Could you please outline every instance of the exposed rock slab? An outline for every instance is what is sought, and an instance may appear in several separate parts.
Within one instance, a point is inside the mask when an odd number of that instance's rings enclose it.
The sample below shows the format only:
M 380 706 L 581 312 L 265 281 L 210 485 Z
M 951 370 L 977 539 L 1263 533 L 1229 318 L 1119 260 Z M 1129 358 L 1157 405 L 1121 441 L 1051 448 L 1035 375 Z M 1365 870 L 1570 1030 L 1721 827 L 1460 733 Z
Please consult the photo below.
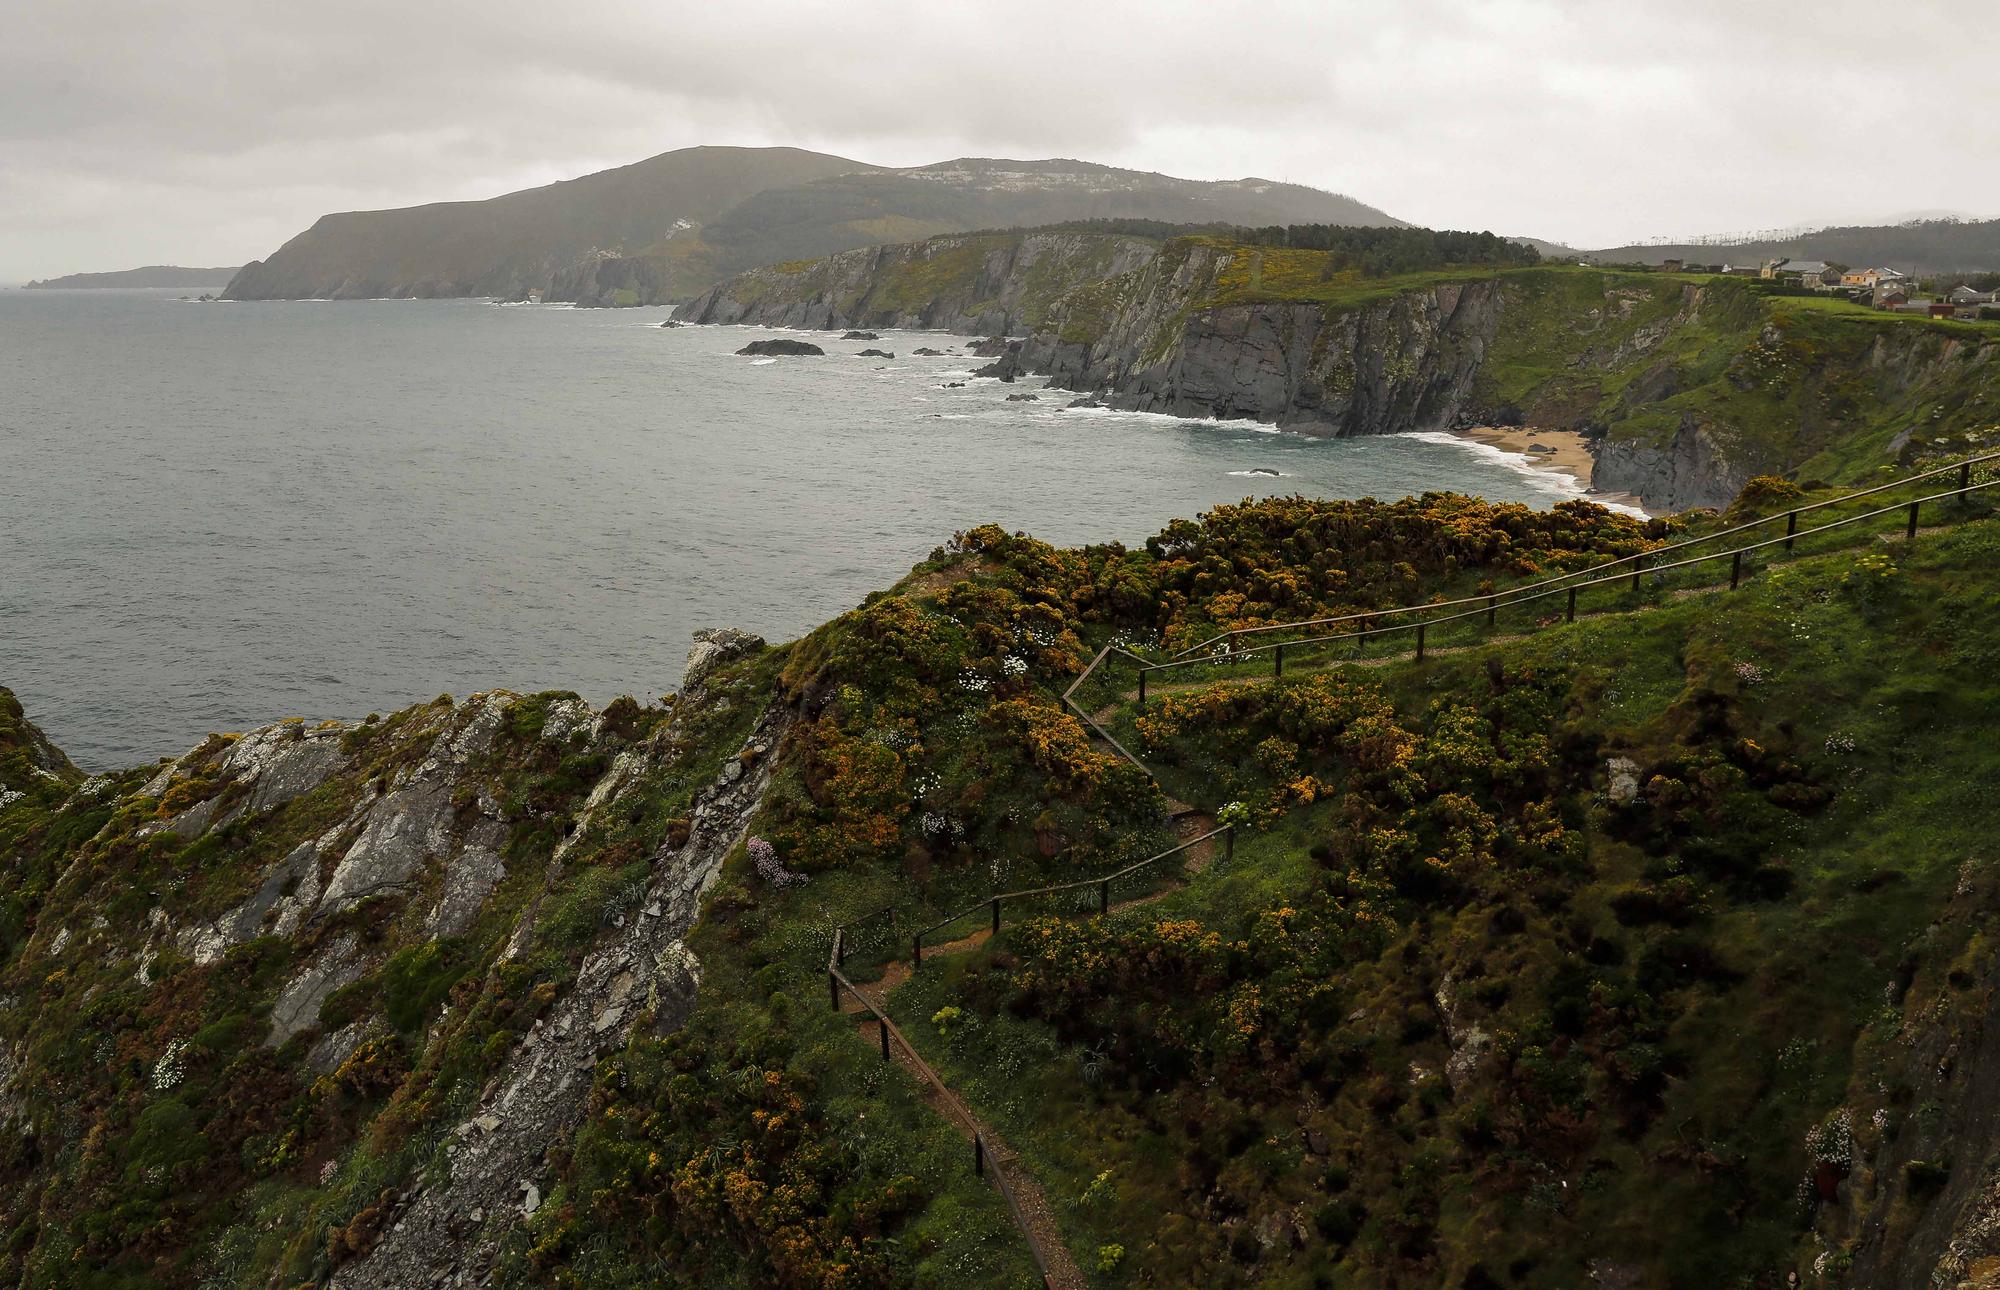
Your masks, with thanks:
M 569 988 L 511 1055 L 491 1097 L 453 1134 L 448 1178 L 415 1194 L 372 1250 L 340 1269 L 330 1284 L 353 1288 L 467 1287 L 481 1284 L 508 1229 L 539 1205 L 547 1151 L 570 1133 L 584 1112 L 597 1058 L 622 1044 L 642 1016 L 663 1027 L 679 1026 L 693 1006 L 699 967 L 681 942 L 726 854 L 739 842 L 768 784 L 770 758 L 752 772 L 718 780 L 698 795 L 686 844 L 657 852 L 643 905 L 658 916 L 633 917 L 590 953 Z M 773 747 L 791 719 L 784 709 L 775 709 L 764 718 L 749 742 Z

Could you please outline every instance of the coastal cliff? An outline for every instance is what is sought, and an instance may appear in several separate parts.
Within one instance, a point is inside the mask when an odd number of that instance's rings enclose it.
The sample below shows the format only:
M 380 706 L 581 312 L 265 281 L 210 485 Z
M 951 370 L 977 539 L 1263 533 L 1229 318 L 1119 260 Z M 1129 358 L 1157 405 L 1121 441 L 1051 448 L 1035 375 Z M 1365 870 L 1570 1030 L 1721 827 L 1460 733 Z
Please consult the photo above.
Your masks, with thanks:
M 1157 242 L 1064 235 L 993 235 L 894 246 L 755 271 L 724 282 L 676 312 L 680 320 L 813 328 L 932 327 L 968 334 L 1019 336 L 983 374 L 1011 381 L 1033 376 L 1111 407 L 1201 417 L 1253 419 L 1308 434 L 1355 435 L 1507 424 L 1583 432 L 1593 442 L 1598 488 L 1640 495 L 1655 510 L 1727 506 L 1750 478 L 1764 473 L 1844 483 L 1977 441 L 2000 398 L 2000 344 L 1991 328 L 1875 313 L 1833 301 L 1766 296 L 1739 280 L 1557 266 L 1413 273 L 1375 278 L 1339 270 L 1318 253 L 1190 237 Z
M 754 323 L 767 326 L 818 329 L 890 328 L 943 330 L 972 335 L 1018 335 L 1047 325 L 1058 302 L 1071 291 L 1131 273 L 1156 257 L 1158 244 L 1141 238 L 1073 232 L 950 235 L 920 242 L 859 249 L 820 259 L 753 269 L 707 291 L 674 311 L 676 321 L 716 324 Z

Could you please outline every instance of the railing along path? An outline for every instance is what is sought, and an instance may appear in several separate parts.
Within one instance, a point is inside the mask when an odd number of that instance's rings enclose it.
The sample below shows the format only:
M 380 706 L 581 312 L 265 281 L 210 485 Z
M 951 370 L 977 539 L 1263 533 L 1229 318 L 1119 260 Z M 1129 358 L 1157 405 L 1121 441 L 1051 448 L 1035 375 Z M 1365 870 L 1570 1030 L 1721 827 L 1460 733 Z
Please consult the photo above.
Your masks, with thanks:
M 1797 540 L 1906 511 L 1906 536 L 1914 541 L 1922 506 L 2000 486 L 2000 478 L 1973 484 L 1972 466 L 2000 459 L 1997 453 L 1974 457 L 1888 483 L 1502 591 L 1470 597 L 1231 630 L 1179 651 L 1168 661 L 1154 662 L 1118 645 L 1106 644 L 1061 696 L 1066 705 L 1126 760 L 1145 771 L 1144 764 L 1083 708 L 1074 696 L 1115 654 L 1139 667 L 1138 705 L 1144 708 L 1149 674 L 1272 654 L 1274 676 L 1282 677 L 1285 648 L 1363 640 L 1400 633 L 1413 633 L 1416 660 L 1423 660 L 1430 629 L 1483 616 L 1493 628 L 1500 609 L 1565 596 L 1565 621 L 1575 621 L 1579 592 L 1627 582 L 1636 591 L 1643 573 L 1661 574 L 1729 559 L 1731 590 L 1740 586 L 1746 556 L 1775 548 L 1794 549 Z M 882 1058 L 891 1061 L 897 1053 L 937 1100 L 940 1110 L 972 1137 L 975 1169 L 998 1189 L 1028 1243 L 1046 1288 L 1061 1290 L 1083 1283 L 1058 1235 L 1041 1231 L 1007 1175 L 1006 1161 L 996 1155 L 980 1122 L 880 1008 L 843 973 L 851 929 L 884 918 L 894 939 L 898 911 L 888 906 L 835 928 L 827 965 L 830 1005 L 838 1012 L 844 994 L 852 996 L 877 1027 Z M 987 913 L 993 935 L 1001 930 L 1003 904 L 1095 887 L 1099 916 L 1111 912 L 1110 885 L 1220 836 L 1233 859 L 1235 825 L 1230 823 L 1102 876 L 996 894 L 912 933 L 910 944 L 911 970 L 921 968 L 925 938 L 978 913 Z M 1956 488 L 1802 528 L 1799 517 L 1954 472 L 1959 476 Z M 1784 521 L 1784 535 L 1659 564 L 1659 558 Z M 1244 637 L 1353 623 L 1369 624 L 1358 630 L 1318 635 L 1237 650 L 1233 643 Z M 1376 625 L 1381 619 L 1425 614 L 1416 622 Z M 1043 1243 L 1052 1241 L 1057 1267 Z
M 1970 495 L 2000 486 L 2000 478 L 1973 483 L 1972 466 L 2000 459 L 2000 453 L 1979 455 L 1888 483 L 1783 512 L 1712 533 L 1672 543 L 1515 588 L 1469 597 L 1238 629 L 1180 651 L 1167 661 L 1155 662 L 1117 645 L 1106 645 L 1061 696 L 1070 709 L 1125 759 L 1143 770 L 1148 769 L 1074 697 L 1116 655 L 1134 664 L 1138 672 L 1137 706 L 1145 708 L 1149 678 L 1155 674 L 1195 667 L 1229 665 L 1269 654 L 1274 677 L 1282 677 L 1286 648 L 1364 641 L 1400 634 L 1412 635 L 1415 660 L 1424 660 L 1433 628 L 1483 617 L 1489 629 L 1497 626 L 1498 610 L 1565 597 L 1564 622 L 1574 622 L 1581 592 L 1622 583 L 1636 592 L 1645 573 L 1659 577 L 1674 571 L 1729 560 L 1731 591 L 1740 585 L 1746 557 L 1779 548 L 1791 552 L 1799 540 L 1899 513 L 1905 517 L 1905 536 L 1914 540 L 1923 506 L 1946 501 L 1964 502 Z M 1953 473 L 1959 477 L 1953 488 L 1802 528 L 1798 517 Z M 1348 623 L 1370 623 L 1358 630 L 1317 635 L 1193 656 L 1196 650 L 1253 635 Z M 1783 521 L 1783 535 L 1662 563 L 1659 557 Z M 1372 626 L 1382 618 L 1424 614 L 1418 621 Z
M 1175 652 L 1172 663 L 1201 653 L 1204 662 L 1216 647 L 1244 637 L 1420 613 L 1468 605 L 1496 608 L 1521 600 L 1537 599 L 1574 581 L 1587 580 L 1621 566 L 1632 566 L 1635 573 L 1644 571 L 1648 560 L 1783 522 L 1787 540 L 1829 528 L 1798 530 L 1798 517 L 1955 472 L 1960 476 L 1959 486 L 1948 495 L 1961 496 L 1972 490 L 1969 477 L 1973 466 L 2000 460 L 2000 452 L 1972 457 L 1880 485 L 1773 514 L 1716 531 L 1678 541 L 1494 593 L 1288 622 L 1231 629 Z
M 843 973 L 845 927 L 836 927 L 828 963 L 832 1008 L 839 1012 L 843 990 L 877 1023 L 882 1060 L 893 1060 L 893 1051 L 900 1051 L 904 1064 L 915 1072 L 938 1102 L 946 1117 L 970 1134 L 974 1152 L 973 1165 L 975 1172 L 989 1181 L 1001 1195 L 1017 1228 L 1024 1234 L 1046 1290 L 1065 1290 L 1068 1285 L 1081 1283 L 1073 1267 L 1054 1269 L 1033 1222 L 1014 1185 L 1007 1179 L 1006 1161 L 990 1153 L 988 1139 L 979 1121 L 881 1009 Z

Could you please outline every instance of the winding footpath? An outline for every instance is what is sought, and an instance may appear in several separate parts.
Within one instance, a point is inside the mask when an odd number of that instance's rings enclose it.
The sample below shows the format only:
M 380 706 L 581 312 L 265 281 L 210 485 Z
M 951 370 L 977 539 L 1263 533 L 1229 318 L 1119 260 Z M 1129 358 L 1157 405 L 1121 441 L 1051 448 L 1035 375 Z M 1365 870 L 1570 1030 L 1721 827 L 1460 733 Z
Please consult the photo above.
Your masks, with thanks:
M 915 1079 L 926 1101 L 970 1142 L 983 1146 L 986 1167 L 992 1170 L 1017 1225 L 1030 1244 L 1047 1286 L 1055 1290 L 1084 1290 L 1088 1283 L 1065 1243 L 1046 1195 L 1017 1152 L 970 1108 L 919 1055 L 890 1018 L 890 1000 L 913 971 L 908 961 L 889 961 L 879 979 L 866 984 L 843 982 L 856 998 L 837 993 L 839 1008 L 854 1017 L 858 1037 L 877 1044 Z M 1108 914 L 1152 904 L 1183 888 L 1215 860 L 1214 818 L 1182 802 L 1169 800 L 1169 813 L 1182 837 L 1200 839 L 1186 850 L 1182 877 L 1148 893 L 1110 906 Z M 1526 638 L 1552 623 L 1545 620 L 1528 631 L 1490 634 L 1467 644 L 1432 647 L 1419 654 L 1419 644 L 1373 656 L 1326 660 L 1294 667 L 1294 676 L 1351 667 L 1378 667 L 1407 660 L 1467 653 Z M 1091 733 L 1142 770 L 1148 769 L 1111 735 L 1108 728 L 1127 705 L 1139 701 L 1139 690 L 1118 690 L 1118 701 L 1091 712 L 1077 703 L 1074 694 L 1111 652 L 1106 646 L 1062 698 Z M 1219 686 L 1265 684 L 1281 678 L 1260 674 L 1157 683 L 1147 687 L 1154 696 Z M 992 928 L 983 928 L 967 936 L 923 948 L 927 957 L 972 954 L 994 937 Z M 1667 604 L 1736 587 L 1742 573 L 1740 557 L 1729 582 L 1669 590 Z M 1658 607 L 1647 603 L 1577 614 L 1573 589 L 1566 621 L 1626 615 Z M 1914 504 L 1903 543 L 1947 526 L 1918 527 Z M 1899 535 L 1883 534 L 1874 540 L 1896 546 Z
M 936 1071 L 905 1041 L 887 1045 L 890 1056 L 913 1078 L 927 1103 L 970 1143 L 983 1143 L 985 1167 L 999 1173 L 1014 1219 L 1033 1250 L 1050 1290 L 1084 1290 L 1088 1283 L 1063 1239 L 1044 1191 L 1017 1152 L 1001 1135 L 974 1113 L 964 1099 L 949 1091 Z M 842 995 L 841 1011 L 855 1018 L 856 1034 L 871 1045 L 881 1043 L 878 1025 L 866 1007 L 888 1017 L 892 995 L 911 975 L 910 963 L 900 959 L 889 962 L 878 980 L 851 986 L 867 1002 Z M 1192 844 L 1184 855 L 1185 878 L 1165 884 L 1157 890 L 1113 904 L 1109 914 L 1150 905 L 1179 890 L 1212 864 L 1216 854 L 1213 837 Z M 972 953 L 992 939 L 992 929 L 984 927 L 966 937 L 925 947 L 926 959 Z M 1183 837 L 1199 838 L 1215 829 L 1213 817 L 1187 809 L 1176 814 L 1176 828 Z

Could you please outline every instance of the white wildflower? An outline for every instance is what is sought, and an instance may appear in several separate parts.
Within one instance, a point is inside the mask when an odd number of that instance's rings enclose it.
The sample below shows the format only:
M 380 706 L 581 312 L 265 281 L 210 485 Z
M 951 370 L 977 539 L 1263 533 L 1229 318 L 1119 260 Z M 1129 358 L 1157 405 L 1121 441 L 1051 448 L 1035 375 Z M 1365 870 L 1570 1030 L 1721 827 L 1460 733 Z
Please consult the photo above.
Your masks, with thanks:
M 156 1091 L 162 1092 L 171 1090 L 181 1082 L 185 1073 L 183 1057 L 188 1046 L 185 1040 L 175 1040 L 170 1043 L 162 1055 L 156 1060 L 151 1073 L 151 1087 Z

